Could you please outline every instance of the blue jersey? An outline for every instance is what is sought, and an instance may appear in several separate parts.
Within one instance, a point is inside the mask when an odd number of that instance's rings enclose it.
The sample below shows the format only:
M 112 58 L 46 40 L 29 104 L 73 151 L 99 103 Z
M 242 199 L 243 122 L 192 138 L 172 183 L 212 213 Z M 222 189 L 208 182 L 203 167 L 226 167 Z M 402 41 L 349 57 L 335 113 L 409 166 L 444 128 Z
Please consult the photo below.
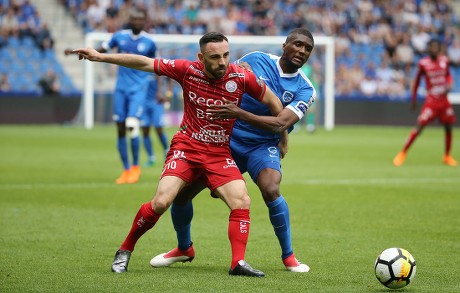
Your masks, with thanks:
M 107 50 L 117 47 L 120 54 L 121 53 L 127 53 L 141 55 L 153 58 L 156 56 L 156 45 L 151 35 L 143 31 L 138 35 L 134 35 L 131 30 L 122 30 L 113 34 L 112 38 L 108 41 L 103 43 L 102 47 Z M 149 81 L 148 76 L 152 73 L 133 69 L 122 66 L 119 66 L 116 87 L 116 89 L 129 89 L 133 90 L 142 89 L 146 89 Z
M 292 111 L 301 119 L 307 110 L 314 101 L 316 92 L 311 82 L 301 69 L 292 74 L 284 74 L 279 64 L 280 57 L 278 56 L 256 51 L 245 55 L 238 61 L 246 61 L 252 68 L 252 70 L 260 80 L 264 81 L 269 88 L 279 97 L 284 107 Z M 243 121 L 237 120 L 234 126 L 231 138 L 246 144 L 259 144 L 272 141 L 279 141 L 280 135 L 253 126 Z M 241 108 L 256 115 L 269 116 L 273 115 L 268 107 L 245 94 L 242 99 Z

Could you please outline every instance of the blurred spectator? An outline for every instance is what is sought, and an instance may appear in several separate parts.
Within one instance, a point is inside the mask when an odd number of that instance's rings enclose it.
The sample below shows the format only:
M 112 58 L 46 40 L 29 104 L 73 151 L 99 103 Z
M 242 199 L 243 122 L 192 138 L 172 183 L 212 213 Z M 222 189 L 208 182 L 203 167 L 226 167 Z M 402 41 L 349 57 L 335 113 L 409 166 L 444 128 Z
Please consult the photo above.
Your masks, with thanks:
M 105 24 L 107 32 L 112 33 L 120 29 L 121 26 L 119 22 L 119 10 L 117 6 L 115 4 L 115 0 L 111 0 L 110 3 L 105 12 Z
M 2 17 L 0 25 L 2 31 L 2 35 L 19 37 L 19 21 L 16 15 L 15 10 L 13 6 L 11 6 L 8 10 L 6 15 Z
M 52 49 L 54 45 L 54 41 L 51 35 L 51 33 L 48 27 L 47 23 L 43 22 L 40 27 L 35 36 L 35 40 L 37 47 L 38 47 L 43 51 L 47 50 L 48 49 Z
M 11 87 L 9 82 L 8 75 L 6 74 L 2 74 L 0 77 L 0 92 L 7 92 L 11 90 Z
M 396 47 L 395 54 L 395 62 L 398 68 L 404 68 L 408 65 L 413 65 L 415 56 L 414 51 L 410 43 L 410 39 L 409 35 L 405 34 L 404 34 L 402 38 L 402 42 Z
M 456 67 L 460 67 L 460 39 L 455 39 L 452 44 L 452 45 L 447 48 L 447 55 L 449 59 L 451 66 Z
M 425 54 L 426 48 L 428 42 L 431 38 L 430 34 L 427 33 L 427 28 L 420 24 L 416 26 L 416 30 L 413 34 L 412 32 L 411 40 L 411 44 L 414 49 L 415 54 L 419 57 L 423 56 Z
M 101 28 L 103 27 L 105 16 L 105 8 L 101 5 L 100 5 L 98 0 L 89 0 L 90 2 L 89 6 L 86 12 L 86 19 L 87 23 L 92 30 L 106 30 Z
M 369 75 L 365 75 L 364 79 L 360 82 L 360 92 L 366 96 L 367 97 L 372 97 L 377 93 L 377 89 L 378 85 L 377 86 L 377 81 L 374 79 Z
M 41 88 L 44 94 L 50 95 L 54 95 L 58 94 L 60 90 L 60 86 L 58 78 L 55 73 L 53 69 L 48 69 L 45 75 L 39 80 L 38 84 Z

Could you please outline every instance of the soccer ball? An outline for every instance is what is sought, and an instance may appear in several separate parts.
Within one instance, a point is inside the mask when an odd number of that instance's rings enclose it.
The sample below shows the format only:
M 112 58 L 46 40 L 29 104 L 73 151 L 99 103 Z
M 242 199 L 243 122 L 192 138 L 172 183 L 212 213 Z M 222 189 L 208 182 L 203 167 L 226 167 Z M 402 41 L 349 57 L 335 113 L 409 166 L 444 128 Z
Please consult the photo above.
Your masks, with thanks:
M 378 280 L 385 286 L 392 289 L 396 289 L 401 288 L 409 284 L 413 279 L 416 273 L 416 265 L 415 260 L 411 254 L 407 250 L 400 248 L 387 248 L 377 258 L 375 262 L 375 274 Z

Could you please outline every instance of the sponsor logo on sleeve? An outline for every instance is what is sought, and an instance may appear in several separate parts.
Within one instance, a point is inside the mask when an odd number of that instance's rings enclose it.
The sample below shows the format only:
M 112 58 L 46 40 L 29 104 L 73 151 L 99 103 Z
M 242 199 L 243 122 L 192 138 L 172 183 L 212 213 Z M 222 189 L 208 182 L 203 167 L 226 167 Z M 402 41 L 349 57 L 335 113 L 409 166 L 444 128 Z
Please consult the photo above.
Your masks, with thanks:
M 305 113 L 308 109 L 309 105 L 305 102 L 304 101 L 300 101 L 293 107 L 296 109 L 302 112 L 303 113 Z

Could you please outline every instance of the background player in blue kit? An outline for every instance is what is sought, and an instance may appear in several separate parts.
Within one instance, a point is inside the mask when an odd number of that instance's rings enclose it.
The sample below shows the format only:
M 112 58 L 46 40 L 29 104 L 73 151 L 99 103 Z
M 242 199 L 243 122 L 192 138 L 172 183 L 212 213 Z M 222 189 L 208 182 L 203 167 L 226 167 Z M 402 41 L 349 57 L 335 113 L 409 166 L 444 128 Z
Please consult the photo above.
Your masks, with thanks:
M 140 120 L 142 115 L 149 82 L 150 73 L 121 66 L 119 66 L 117 80 L 114 95 L 114 106 L 113 119 L 117 125 L 117 146 L 124 170 L 120 177 L 115 180 L 117 184 L 135 183 L 139 179 L 141 172 L 139 164 L 140 140 Z M 156 56 L 156 45 L 152 37 L 143 30 L 147 17 L 145 11 L 138 9 L 133 9 L 130 13 L 129 25 L 130 29 L 123 29 L 113 34 L 112 38 L 108 41 L 103 43 L 101 48 L 98 49 L 99 52 L 106 52 L 117 47 L 119 53 L 129 53 L 147 56 L 152 58 Z M 132 165 L 130 162 L 128 152 L 128 145 L 126 137 L 127 130 L 130 137 L 130 141 L 132 160 Z
M 283 52 L 281 57 L 261 52 L 252 52 L 242 57 L 239 61 L 247 62 L 259 79 L 264 81 L 281 100 L 285 109 L 277 116 L 276 123 L 271 120 L 265 120 L 261 116 L 270 116 L 270 110 L 261 103 L 255 102 L 249 96 L 243 96 L 240 110 L 230 103 L 215 111 L 216 118 L 238 118 L 234 126 L 230 143 L 233 157 L 242 173 L 247 171 L 259 188 L 269 211 L 269 217 L 279 241 L 282 251 L 281 257 L 287 270 L 294 272 L 308 272 L 310 268 L 305 264 L 300 263 L 294 254 L 292 246 L 288 205 L 280 192 L 281 172 L 280 160 L 287 151 L 287 132 L 283 131 L 281 135 L 274 133 L 284 129 L 292 130 L 294 124 L 301 119 L 314 100 L 316 93 L 312 84 L 301 68 L 307 61 L 314 47 L 314 40 L 312 34 L 306 29 L 301 28 L 293 30 L 289 33 L 283 46 Z M 184 189 L 174 202 L 171 208 L 171 213 L 178 240 L 178 247 L 166 253 L 158 255 L 151 260 L 151 266 L 156 267 L 168 266 L 176 262 L 190 261 L 195 257 L 191 239 L 190 228 L 193 215 L 193 207 L 190 199 L 199 193 L 205 187 L 202 182 L 198 181 Z M 266 129 L 255 128 L 252 124 Z
M 166 94 L 163 95 L 161 87 L 158 82 L 161 77 L 151 75 L 149 83 L 149 86 L 142 118 L 141 123 L 143 138 L 143 144 L 148 156 L 148 160 L 145 165 L 148 167 L 154 165 L 156 160 L 152 140 L 150 136 L 150 126 L 154 127 L 161 144 L 163 147 L 164 155 L 163 160 L 165 158 L 169 147 L 169 143 L 168 138 L 163 128 L 164 126 L 164 106 L 165 102 L 169 101 L 168 92 L 172 95 L 171 90 L 166 91 Z M 170 85 L 172 80 L 168 79 Z

